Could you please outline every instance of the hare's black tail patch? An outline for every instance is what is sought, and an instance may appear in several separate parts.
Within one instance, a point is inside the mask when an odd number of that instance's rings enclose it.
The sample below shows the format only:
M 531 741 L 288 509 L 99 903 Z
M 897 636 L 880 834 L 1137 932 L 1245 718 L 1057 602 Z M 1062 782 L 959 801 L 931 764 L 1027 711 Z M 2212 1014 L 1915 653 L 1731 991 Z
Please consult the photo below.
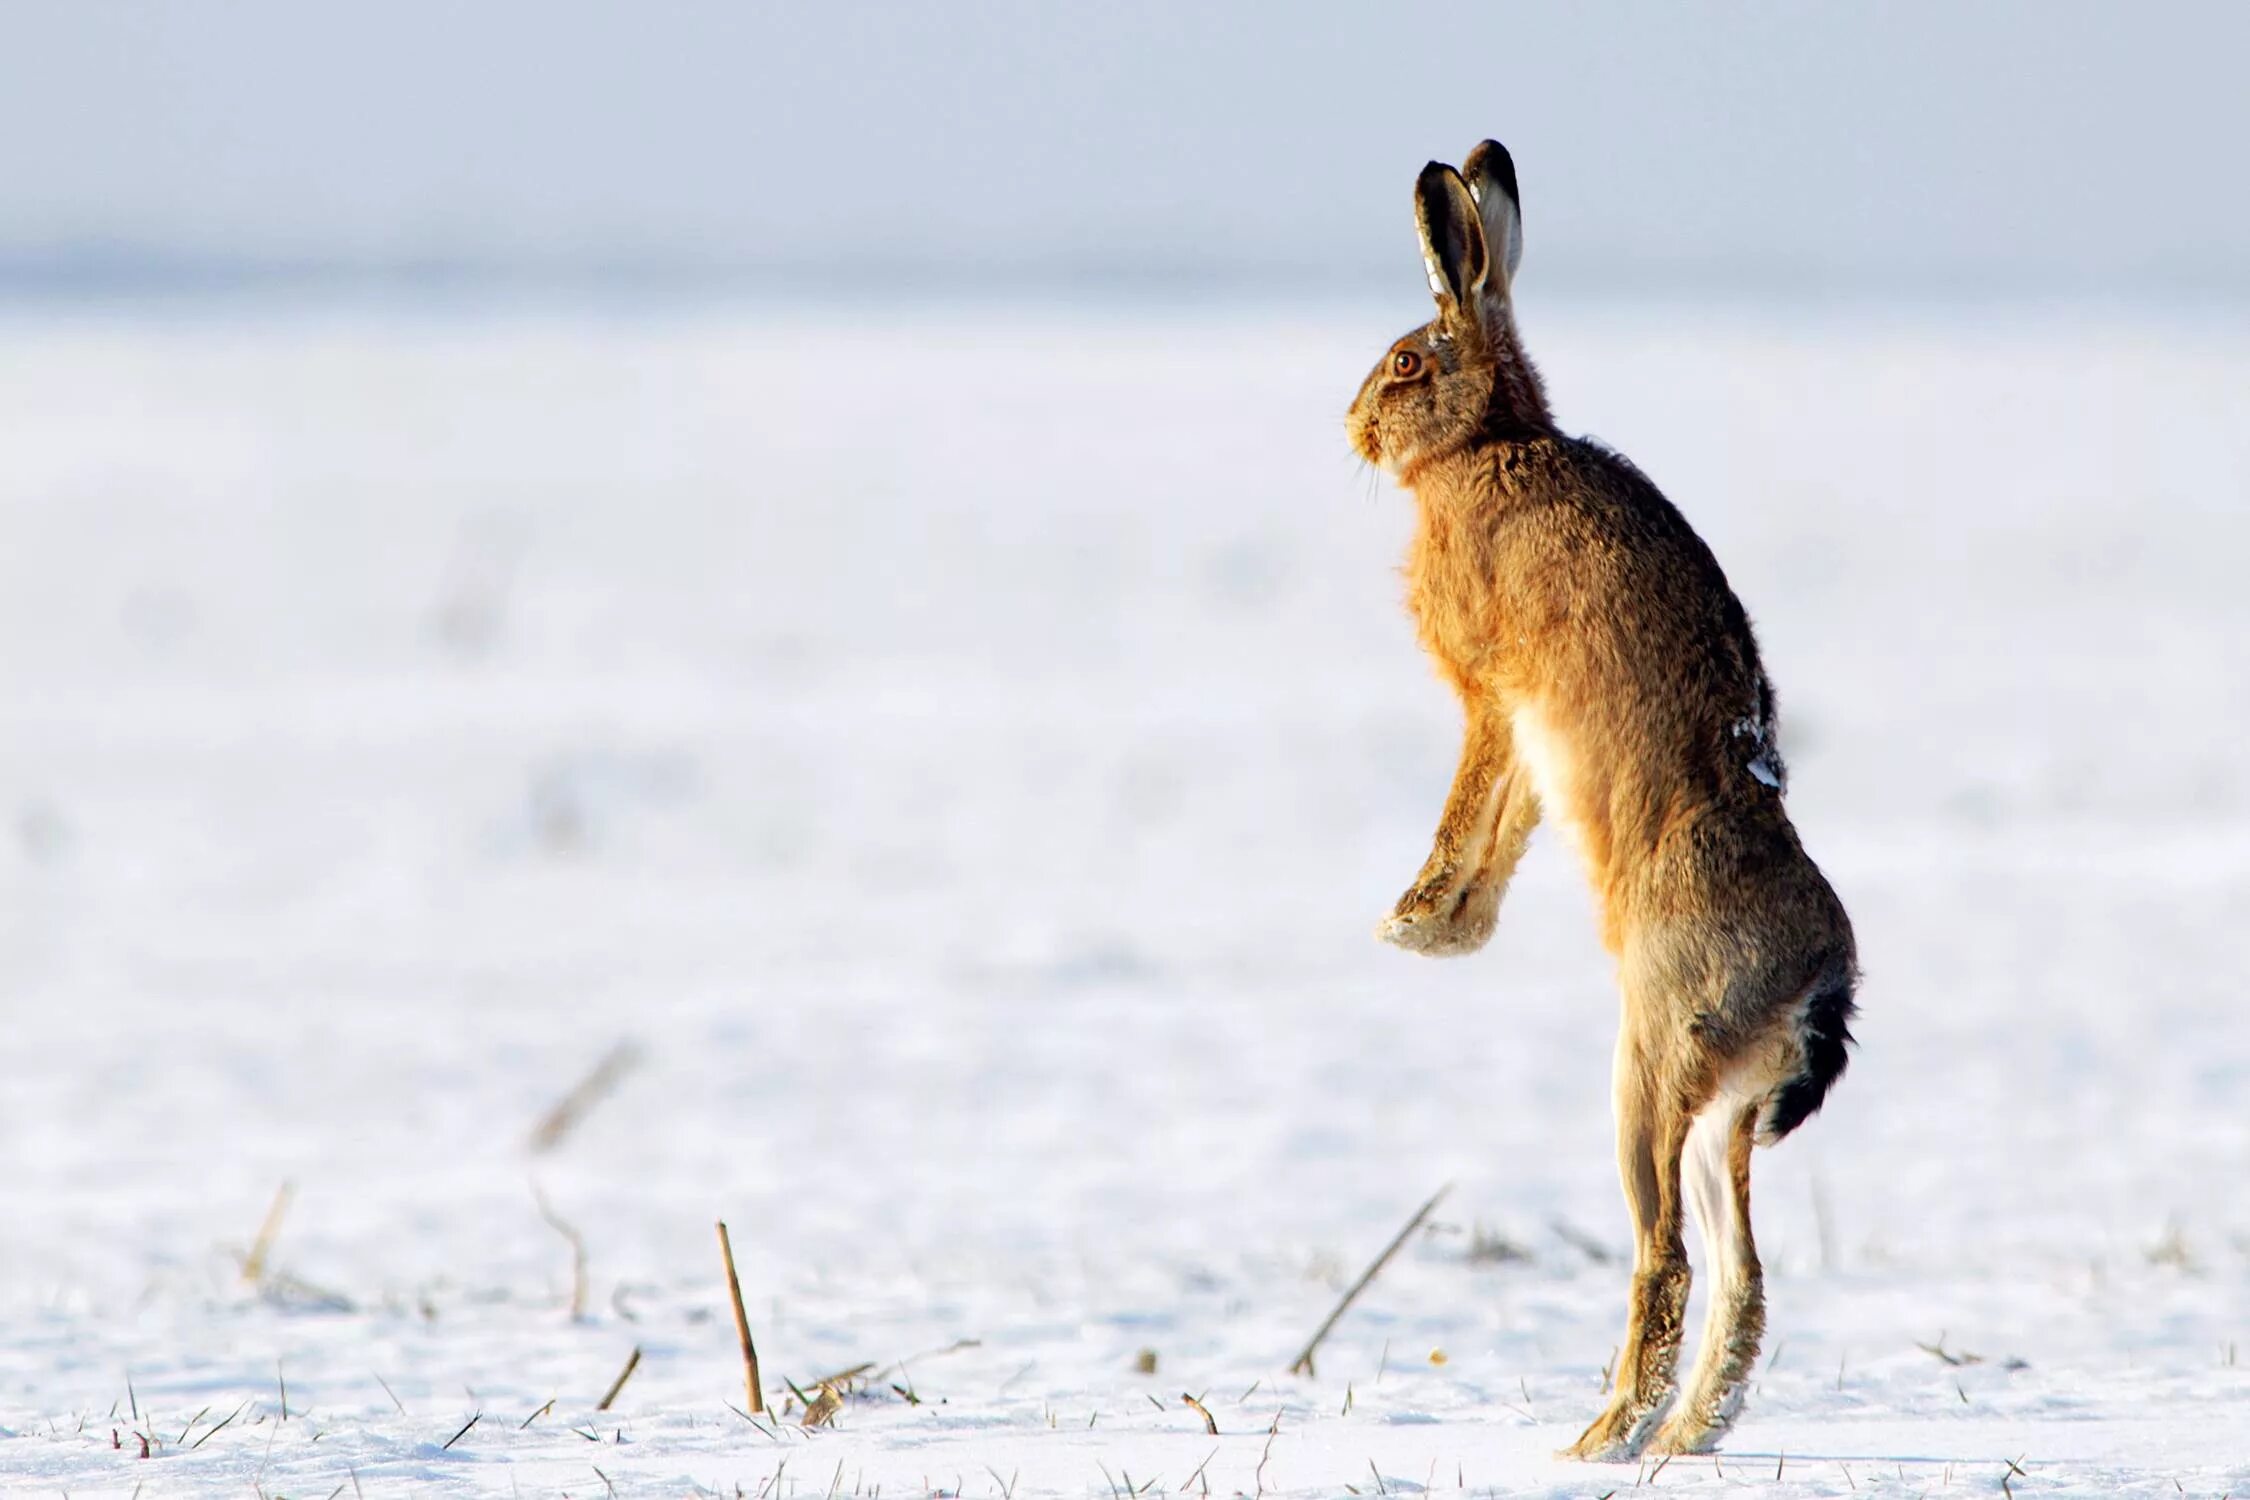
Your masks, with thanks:
M 1768 1099 L 1758 1133 L 1762 1144 L 1772 1144 L 1787 1136 L 1821 1107 L 1830 1088 L 1845 1070 L 1852 1036 L 1848 1025 L 1857 1010 L 1852 996 L 1857 976 L 1846 961 L 1826 968 L 1798 1007 L 1796 1025 L 1802 1061 L 1799 1070 L 1777 1087 Z

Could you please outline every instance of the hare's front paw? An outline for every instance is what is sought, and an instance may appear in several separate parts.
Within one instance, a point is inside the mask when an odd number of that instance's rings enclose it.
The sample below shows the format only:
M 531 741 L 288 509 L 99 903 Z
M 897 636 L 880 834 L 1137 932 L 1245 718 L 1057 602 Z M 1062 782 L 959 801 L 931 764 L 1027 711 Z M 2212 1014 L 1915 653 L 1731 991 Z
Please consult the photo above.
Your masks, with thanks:
M 1378 926 L 1377 936 L 1401 948 L 1434 956 L 1455 956 L 1473 952 L 1484 945 L 1494 928 L 1498 904 L 1473 880 L 1462 886 L 1448 876 L 1421 882 L 1402 897 L 1394 909 Z

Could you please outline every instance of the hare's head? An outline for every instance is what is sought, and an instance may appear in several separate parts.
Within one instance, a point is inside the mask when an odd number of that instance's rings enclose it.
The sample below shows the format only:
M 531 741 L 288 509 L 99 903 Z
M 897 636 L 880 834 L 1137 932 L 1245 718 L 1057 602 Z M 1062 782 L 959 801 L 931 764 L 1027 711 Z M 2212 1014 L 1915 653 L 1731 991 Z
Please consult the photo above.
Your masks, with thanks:
M 1464 173 L 1434 161 L 1421 171 L 1415 187 L 1416 220 L 1436 314 L 1429 322 L 1391 344 L 1364 381 L 1349 411 L 1348 430 L 1358 454 L 1403 479 L 1423 462 L 1461 448 L 1490 427 L 1495 406 L 1513 407 L 1521 399 L 1517 371 L 1529 372 L 1515 343 L 1509 288 L 1523 249 L 1520 208 L 1513 162 L 1498 142 L 1485 141 L 1470 153 Z

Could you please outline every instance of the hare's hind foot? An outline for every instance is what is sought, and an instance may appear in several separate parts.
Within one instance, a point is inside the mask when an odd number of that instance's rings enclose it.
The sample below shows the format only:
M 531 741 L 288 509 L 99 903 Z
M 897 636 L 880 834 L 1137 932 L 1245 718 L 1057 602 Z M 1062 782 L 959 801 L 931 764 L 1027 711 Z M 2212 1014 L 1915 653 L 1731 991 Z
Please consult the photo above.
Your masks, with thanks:
M 1730 1421 L 1710 1422 L 1679 1413 L 1664 1421 L 1639 1452 L 1648 1456 L 1687 1456 L 1711 1454 L 1733 1426 Z
M 1592 1462 L 1618 1462 L 1638 1458 L 1647 1447 L 1652 1433 L 1663 1416 L 1667 1401 L 1661 1398 L 1652 1402 L 1617 1399 L 1599 1416 L 1573 1444 L 1557 1453 L 1557 1457 Z
M 1712 1292 L 1715 1305 L 1701 1355 L 1686 1388 L 1642 1450 L 1648 1455 L 1698 1455 L 1712 1453 L 1732 1430 L 1743 1406 L 1763 1324 L 1762 1288 L 1753 1265 L 1746 1296 L 1740 1279 L 1728 1284 L 1729 1269 L 1722 1262 L 1719 1285 Z
M 1489 940 L 1497 921 L 1498 895 L 1489 884 L 1472 879 L 1462 884 L 1425 882 L 1408 891 L 1376 929 L 1378 937 L 1399 947 L 1432 956 L 1458 956 L 1477 951 Z

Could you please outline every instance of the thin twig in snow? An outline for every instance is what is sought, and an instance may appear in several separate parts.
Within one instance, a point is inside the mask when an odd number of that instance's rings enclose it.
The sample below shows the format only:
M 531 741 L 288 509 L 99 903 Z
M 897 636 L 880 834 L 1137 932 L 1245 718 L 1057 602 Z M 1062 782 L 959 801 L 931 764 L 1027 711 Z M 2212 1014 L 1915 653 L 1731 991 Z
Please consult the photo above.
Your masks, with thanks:
M 1289 1368 L 1291 1373 L 1316 1378 L 1314 1357 L 1318 1347 L 1351 1304 L 1405 1243 L 1451 1189 L 1449 1182 L 1431 1196 L 1352 1285 Z

